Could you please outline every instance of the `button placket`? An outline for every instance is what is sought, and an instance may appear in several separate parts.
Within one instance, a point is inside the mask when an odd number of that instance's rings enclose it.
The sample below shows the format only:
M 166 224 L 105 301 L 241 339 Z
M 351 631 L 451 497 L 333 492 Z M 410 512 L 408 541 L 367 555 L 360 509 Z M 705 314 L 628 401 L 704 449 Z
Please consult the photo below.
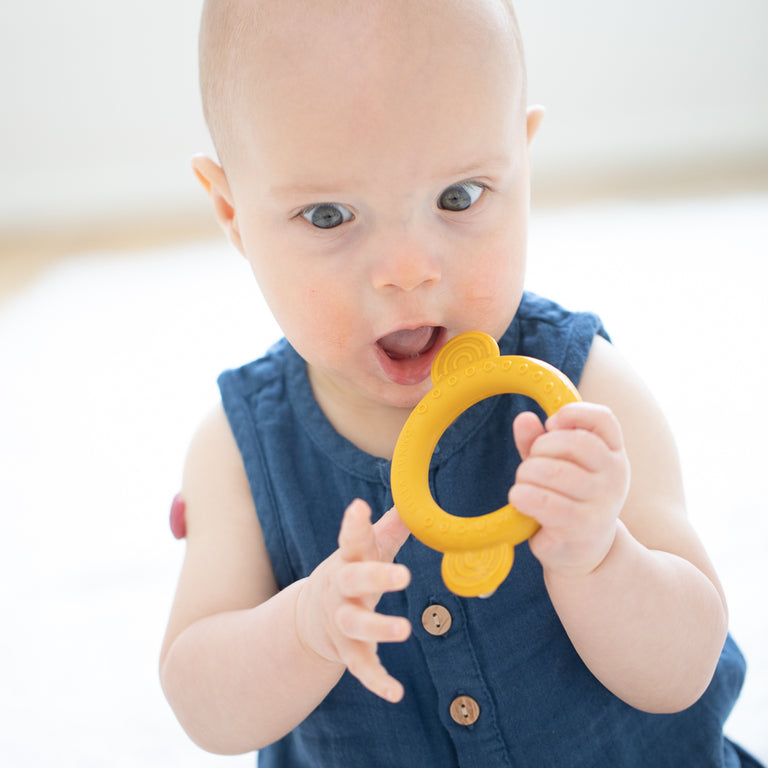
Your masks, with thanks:
M 426 668 L 437 695 L 437 712 L 452 742 L 460 765 L 477 765 L 477 754 L 483 754 L 484 768 L 511 768 L 488 683 L 480 666 L 467 620 L 467 612 L 474 604 L 445 591 L 440 575 L 440 555 L 412 537 L 401 549 L 402 558 L 412 568 L 412 582 L 405 595 L 409 605 L 409 616 L 415 629 L 413 637 L 421 647 Z M 434 606 L 444 609 L 451 620 L 449 628 Z M 444 634 L 435 635 L 427 630 L 430 625 Z M 458 720 L 451 714 L 451 706 L 458 699 L 454 709 L 458 715 Z

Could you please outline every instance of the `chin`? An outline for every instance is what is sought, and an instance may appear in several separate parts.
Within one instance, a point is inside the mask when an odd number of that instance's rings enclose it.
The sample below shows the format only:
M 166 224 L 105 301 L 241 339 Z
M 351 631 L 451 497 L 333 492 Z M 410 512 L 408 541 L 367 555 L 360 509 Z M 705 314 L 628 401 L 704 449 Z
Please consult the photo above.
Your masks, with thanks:
M 406 410 L 410 412 L 432 388 L 432 380 L 428 377 L 418 384 L 404 385 L 398 385 L 390 384 L 384 388 L 386 391 L 381 392 L 378 399 L 384 404 L 390 407 Z

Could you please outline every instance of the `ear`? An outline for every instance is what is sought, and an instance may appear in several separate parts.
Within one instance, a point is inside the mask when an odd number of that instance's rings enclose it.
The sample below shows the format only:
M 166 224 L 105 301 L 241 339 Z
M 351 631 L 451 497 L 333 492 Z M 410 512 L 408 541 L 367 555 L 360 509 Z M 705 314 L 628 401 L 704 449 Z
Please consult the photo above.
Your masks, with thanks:
M 212 159 L 203 155 L 197 155 L 192 158 L 191 164 L 194 172 L 211 199 L 214 209 L 215 217 L 230 241 L 240 252 L 244 254 L 233 198 L 226 175 L 221 167 Z
M 539 105 L 535 105 L 527 107 L 527 114 L 526 118 L 527 128 L 527 140 L 529 147 L 543 120 L 545 112 L 544 107 Z

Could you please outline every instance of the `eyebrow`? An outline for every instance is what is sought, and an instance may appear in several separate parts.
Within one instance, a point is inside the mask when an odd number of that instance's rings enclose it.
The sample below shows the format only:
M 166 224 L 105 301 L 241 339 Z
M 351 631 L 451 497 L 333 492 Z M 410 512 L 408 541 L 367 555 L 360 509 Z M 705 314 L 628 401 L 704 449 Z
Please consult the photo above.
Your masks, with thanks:
M 448 173 L 444 174 L 444 178 L 461 178 L 470 177 L 482 171 L 489 169 L 495 170 L 509 166 L 511 162 L 510 158 L 506 155 L 499 155 L 482 159 L 481 161 L 472 163 L 466 166 L 463 166 Z
M 299 182 L 272 186 L 269 191 L 271 195 L 282 197 L 301 196 L 310 196 L 317 197 L 328 196 L 332 197 L 343 190 L 358 188 L 363 185 L 364 180 L 353 178 L 347 178 L 334 185 L 323 183 Z M 459 180 L 471 177 L 485 170 L 497 170 L 510 165 L 510 158 L 506 155 L 497 155 L 440 173 L 438 178 Z
M 356 184 L 355 180 L 347 180 L 340 184 L 332 186 L 325 184 L 316 184 L 305 182 L 301 182 L 293 184 L 279 185 L 270 188 L 270 194 L 277 196 L 286 197 L 297 195 L 307 196 L 308 195 L 315 196 L 335 193 L 342 189 L 349 188 L 353 188 Z

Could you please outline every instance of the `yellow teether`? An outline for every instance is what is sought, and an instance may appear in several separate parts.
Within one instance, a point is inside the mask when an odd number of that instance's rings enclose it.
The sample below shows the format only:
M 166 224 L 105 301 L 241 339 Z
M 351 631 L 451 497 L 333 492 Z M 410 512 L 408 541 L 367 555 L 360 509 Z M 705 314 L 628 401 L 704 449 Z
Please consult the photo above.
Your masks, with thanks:
M 483 399 L 499 394 L 516 393 L 535 399 L 549 417 L 563 405 L 581 399 L 575 387 L 562 373 L 547 363 L 523 356 L 501 356 L 495 340 L 483 332 L 470 332 L 459 335 L 446 344 L 434 360 L 431 371 L 433 387 L 415 407 L 402 429 L 394 451 L 391 473 L 393 499 L 402 518 L 413 534 L 426 545 L 443 553 L 442 574 L 446 586 L 456 594 L 469 597 L 491 593 L 507 577 L 512 565 L 515 546 L 530 537 L 539 528 L 538 523 L 508 504 L 490 513 L 468 518 L 451 515 L 436 504 L 429 489 L 428 474 L 432 455 L 442 434 L 462 412 Z

